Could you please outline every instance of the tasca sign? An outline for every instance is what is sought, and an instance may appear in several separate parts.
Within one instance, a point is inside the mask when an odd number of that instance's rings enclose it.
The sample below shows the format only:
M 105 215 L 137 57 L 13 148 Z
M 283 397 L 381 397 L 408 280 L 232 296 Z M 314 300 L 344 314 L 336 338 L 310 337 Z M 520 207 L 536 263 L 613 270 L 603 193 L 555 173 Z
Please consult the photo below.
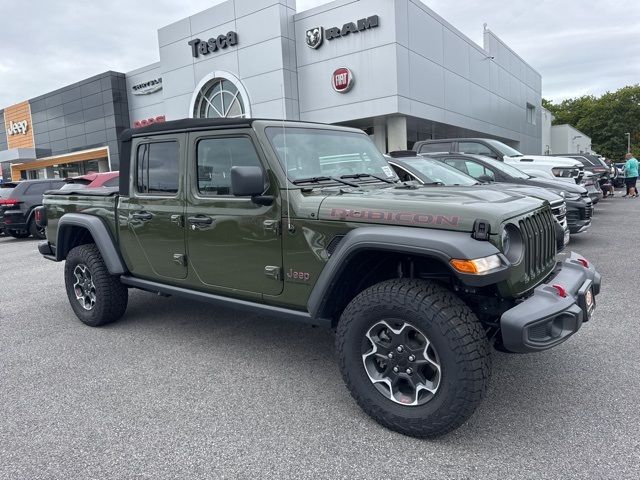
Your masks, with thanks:
M 313 49 L 319 48 L 322 44 L 324 39 L 329 41 L 347 36 L 351 34 L 357 34 L 362 32 L 379 26 L 379 15 L 374 15 L 369 17 L 360 19 L 355 22 L 349 22 L 344 24 L 342 28 L 336 27 L 325 28 L 323 27 L 316 27 L 306 30 L 305 39 L 307 46 Z
M 200 55 L 207 55 L 214 52 L 225 49 L 230 46 L 234 46 L 238 44 L 238 34 L 234 31 L 230 31 L 225 35 L 220 35 L 214 38 L 211 38 L 207 40 L 202 40 L 198 38 L 193 39 L 187 42 L 191 47 L 192 55 L 195 59 Z
M 13 135 L 20 134 L 25 135 L 28 130 L 28 124 L 27 120 L 24 120 L 16 122 L 10 121 L 7 130 L 7 135 Z

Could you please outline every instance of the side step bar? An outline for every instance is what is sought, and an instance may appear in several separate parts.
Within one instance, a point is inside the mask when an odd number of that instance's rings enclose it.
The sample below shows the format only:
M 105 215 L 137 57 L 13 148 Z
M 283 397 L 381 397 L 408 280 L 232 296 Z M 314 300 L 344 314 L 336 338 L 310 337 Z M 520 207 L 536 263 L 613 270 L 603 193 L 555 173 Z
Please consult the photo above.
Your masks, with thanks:
M 208 293 L 196 291 L 133 277 L 127 275 L 123 275 L 119 278 L 123 284 L 146 291 L 162 295 L 173 295 L 197 301 L 209 303 L 225 307 L 286 319 L 318 326 L 331 327 L 330 320 L 313 319 L 308 312 L 299 311 L 243 300 L 230 298 Z

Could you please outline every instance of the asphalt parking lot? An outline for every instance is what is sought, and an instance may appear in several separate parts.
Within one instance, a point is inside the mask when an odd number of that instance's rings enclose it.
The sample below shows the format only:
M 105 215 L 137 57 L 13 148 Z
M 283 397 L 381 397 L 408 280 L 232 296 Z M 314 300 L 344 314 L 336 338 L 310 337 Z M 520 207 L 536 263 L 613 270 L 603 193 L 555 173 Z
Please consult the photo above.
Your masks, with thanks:
M 640 200 L 615 197 L 599 202 L 590 232 L 573 237 L 569 248 L 582 253 L 598 267 L 604 278 L 595 317 L 564 345 L 550 351 L 524 356 L 495 353 L 492 380 L 485 401 L 467 424 L 442 439 L 426 441 L 405 437 L 378 426 L 357 407 L 342 382 L 334 357 L 332 334 L 328 331 L 171 298 L 132 291 L 126 316 L 119 322 L 97 330 L 80 324 L 69 307 L 63 284 L 63 265 L 43 260 L 36 251 L 37 242 L 0 237 L 0 479 L 62 478 L 513 478 L 639 478 L 640 472 L 640 321 L 638 317 L 637 241 L 640 236 Z

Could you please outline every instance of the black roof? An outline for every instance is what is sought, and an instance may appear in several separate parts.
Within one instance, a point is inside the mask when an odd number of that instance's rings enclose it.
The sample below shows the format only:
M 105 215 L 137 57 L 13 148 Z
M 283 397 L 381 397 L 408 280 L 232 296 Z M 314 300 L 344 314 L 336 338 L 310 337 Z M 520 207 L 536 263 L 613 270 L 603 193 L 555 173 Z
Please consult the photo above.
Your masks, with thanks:
M 392 151 L 388 153 L 389 156 L 393 158 L 415 157 L 420 155 L 418 155 L 414 150 L 395 150 L 397 151 Z
M 130 141 L 133 136 L 143 135 L 151 133 L 183 131 L 206 128 L 250 127 L 254 121 L 259 119 L 249 118 L 188 118 L 156 123 L 143 127 L 124 130 L 121 135 L 121 141 Z

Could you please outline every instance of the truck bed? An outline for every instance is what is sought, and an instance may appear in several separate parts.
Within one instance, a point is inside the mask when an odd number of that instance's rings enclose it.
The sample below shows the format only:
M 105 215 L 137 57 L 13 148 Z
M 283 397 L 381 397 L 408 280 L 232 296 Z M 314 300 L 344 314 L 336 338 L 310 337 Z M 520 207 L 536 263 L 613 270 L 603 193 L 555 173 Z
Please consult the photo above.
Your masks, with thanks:
M 118 187 L 105 187 L 103 188 L 68 190 L 64 191 L 56 190 L 45 192 L 43 203 L 46 210 L 47 226 L 47 240 L 52 244 L 56 245 L 58 222 L 65 213 L 82 213 L 96 216 L 101 218 L 107 226 L 114 239 L 118 238 L 116 226 L 118 197 Z

